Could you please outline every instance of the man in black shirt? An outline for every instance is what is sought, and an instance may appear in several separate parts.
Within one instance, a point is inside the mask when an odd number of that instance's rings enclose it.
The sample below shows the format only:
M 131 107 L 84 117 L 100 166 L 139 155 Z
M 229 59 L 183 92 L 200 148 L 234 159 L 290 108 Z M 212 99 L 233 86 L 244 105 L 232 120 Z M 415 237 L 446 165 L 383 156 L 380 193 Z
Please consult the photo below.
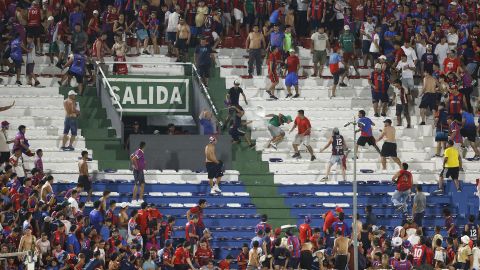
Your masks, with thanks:
M 239 104 L 239 100 L 241 94 L 243 97 L 243 99 L 246 105 L 248 105 L 245 94 L 244 94 L 243 90 L 240 86 L 240 82 L 237 80 L 234 81 L 234 86 L 229 89 L 225 100 L 229 107 L 230 106 L 240 106 Z M 229 126 L 229 123 L 232 118 L 235 117 L 236 111 L 234 108 L 229 108 L 229 114 L 225 122 L 225 123 L 224 127 Z
M 423 70 L 422 75 L 424 71 L 426 71 L 430 73 L 430 74 L 433 73 L 433 66 L 434 64 L 438 64 L 438 60 L 436 55 L 433 53 L 432 52 L 432 45 L 428 44 L 426 47 L 426 53 L 424 53 L 421 59 L 423 66 Z
M 208 79 L 210 76 L 210 69 L 211 65 L 212 53 L 213 53 L 211 47 L 208 43 L 207 38 L 203 36 L 200 41 L 200 45 L 196 47 L 194 56 L 195 62 L 197 66 L 199 75 L 201 77 L 202 81 L 207 88 L 208 86 Z

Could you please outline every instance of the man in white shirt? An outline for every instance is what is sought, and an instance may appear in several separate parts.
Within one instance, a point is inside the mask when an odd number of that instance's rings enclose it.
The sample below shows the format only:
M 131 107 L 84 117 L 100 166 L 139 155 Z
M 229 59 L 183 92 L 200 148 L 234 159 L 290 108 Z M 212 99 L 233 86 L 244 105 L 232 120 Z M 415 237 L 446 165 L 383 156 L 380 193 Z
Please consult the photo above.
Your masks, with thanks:
M 364 66 L 367 66 L 367 63 L 370 50 L 370 47 L 372 39 L 375 29 L 375 23 L 370 15 L 368 15 L 367 20 L 367 21 L 362 24 L 360 31 L 361 36 L 362 40 L 362 48 L 363 60 Z M 373 67 L 373 59 L 371 59 L 372 65 Z
M 405 45 L 401 47 L 405 54 L 407 58 L 407 61 L 412 61 L 414 64 L 415 65 L 418 59 L 416 53 L 414 49 L 409 41 L 407 41 L 403 44 Z
M 458 34 L 456 33 L 456 29 L 452 26 L 450 26 L 447 36 L 447 41 L 449 48 L 449 50 L 455 50 L 457 49 L 457 45 L 459 40 Z
M 372 41 L 370 45 L 369 51 L 373 60 L 374 60 L 378 58 L 380 54 L 380 39 L 381 27 L 379 26 L 377 26 L 373 35 Z M 372 69 L 373 67 L 373 61 L 372 62 Z
M 173 53 L 177 56 L 179 54 L 174 53 L 174 44 L 176 40 L 177 32 L 177 26 L 179 22 L 180 14 L 180 7 L 181 6 L 177 5 L 175 6 L 175 10 L 174 12 L 169 14 L 168 16 L 166 32 L 167 32 L 167 37 L 169 44 L 169 53 Z
M 396 68 L 397 70 L 401 71 L 402 82 L 402 86 L 407 89 L 407 92 L 411 94 L 414 89 L 414 73 L 416 69 L 415 66 L 414 62 L 410 60 L 408 60 L 406 55 L 402 55 L 401 60 L 398 64 Z
M 10 165 L 12 165 L 12 171 L 17 174 L 18 178 L 23 181 L 26 175 L 24 165 L 22 153 L 22 149 L 20 148 L 16 148 L 11 156 L 9 160 Z
M 313 54 L 314 72 L 313 76 L 322 76 L 323 69 L 325 65 L 327 58 L 327 49 L 329 49 L 328 35 L 325 32 L 323 26 L 320 26 L 316 32 L 311 35 L 312 46 L 311 47 L 311 53 Z
M 68 203 L 70 203 L 71 213 L 71 218 L 74 218 L 76 213 L 79 211 L 79 207 L 78 202 L 77 200 L 79 195 L 77 190 L 75 188 L 73 191 L 72 189 L 71 195 L 68 199 Z
M 449 46 L 447 42 L 447 38 L 446 37 L 442 37 L 440 41 L 440 43 L 435 46 L 434 54 L 437 56 L 439 65 L 440 66 L 440 70 L 443 70 L 444 68 L 443 63 L 447 56 L 449 50 Z

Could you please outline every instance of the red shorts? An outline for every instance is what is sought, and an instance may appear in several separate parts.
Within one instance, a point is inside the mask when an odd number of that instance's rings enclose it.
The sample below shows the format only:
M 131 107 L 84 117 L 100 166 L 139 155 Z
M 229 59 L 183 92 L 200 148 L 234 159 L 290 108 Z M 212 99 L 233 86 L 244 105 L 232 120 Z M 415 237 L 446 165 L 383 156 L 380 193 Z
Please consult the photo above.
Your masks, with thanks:
M 269 72 L 269 78 L 272 83 L 278 83 L 279 81 L 278 75 L 275 73 Z
M 343 60 L 346 62 L 350 62 L 354 60 L 354 54 L 350 52 L 344 52 L 343 55 Z

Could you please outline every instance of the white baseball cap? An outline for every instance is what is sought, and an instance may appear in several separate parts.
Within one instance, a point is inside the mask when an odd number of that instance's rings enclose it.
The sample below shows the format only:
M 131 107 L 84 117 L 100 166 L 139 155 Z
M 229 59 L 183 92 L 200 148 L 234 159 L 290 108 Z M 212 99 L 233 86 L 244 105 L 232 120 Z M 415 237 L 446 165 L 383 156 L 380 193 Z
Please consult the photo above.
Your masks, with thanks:
M 387 59 L 385 55 L 381 55 L 378 59 L 386 60 Z
M 350 29 L 349 25 L 345 25 L 344 28 L 344 30 L 350 30 Z
M 234 80 L 234 85 L 240 85 L 240 84 L 239 80 Z
M 469 244 L 470 240 L 469 236 L 465 235 L 461 237 L 461 242 L 466 245 Z
M 73 90 L 71 90 L 68 92 L 68 96 L 75 95 L 76 97 L 77 93 Z
M 94 10 L 93 13 L 94 14 L 98 14 L 99 13 L 98 10 Z
M 49 16 L 48 19 L 49 21 L 53 21 L 54 19 L 54 17 L 53 16 Z
M 453 5 L 457 5 L 458 4 L 454 1 L 453 1 L 449 4 Z

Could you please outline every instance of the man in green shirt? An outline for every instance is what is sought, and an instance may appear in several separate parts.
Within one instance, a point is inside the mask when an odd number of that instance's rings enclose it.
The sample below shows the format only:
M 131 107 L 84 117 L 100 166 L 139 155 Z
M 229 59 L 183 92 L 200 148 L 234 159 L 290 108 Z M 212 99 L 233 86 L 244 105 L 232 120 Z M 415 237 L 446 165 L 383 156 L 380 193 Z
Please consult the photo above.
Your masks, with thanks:
M 285 132 L 282 130 L 280 126 L 286 123 L 288 124 L 292 122 L 292 117 L 289 115 L 284 115 L 280 113 L 277 115 L 273 114 L 269 114 L 265 116 L 267 117 L 271 117 L 268 124 L 268 129 L 272 137 L 267 146 L 267 148 L 274 147 L 272 148 L 277 149 L 277 144 L 281 142 L 285 136 Z
M 355 37 L 351 31 L 349 26 L 345 24 L 344 29 L 344 33 L 340 36 L 339 41 L 340 46 L 343 50 L 343 58 L 345 65 L 345 70 L 347 71 L 346 76 L 348 76 L 349 69 L 350 65 L 353 65 L 357 76 L 360 76 L 357 65 L 356 67 L 355 64 Z M 344 85 L 339 85 L 342 86 L 346 86 Z

